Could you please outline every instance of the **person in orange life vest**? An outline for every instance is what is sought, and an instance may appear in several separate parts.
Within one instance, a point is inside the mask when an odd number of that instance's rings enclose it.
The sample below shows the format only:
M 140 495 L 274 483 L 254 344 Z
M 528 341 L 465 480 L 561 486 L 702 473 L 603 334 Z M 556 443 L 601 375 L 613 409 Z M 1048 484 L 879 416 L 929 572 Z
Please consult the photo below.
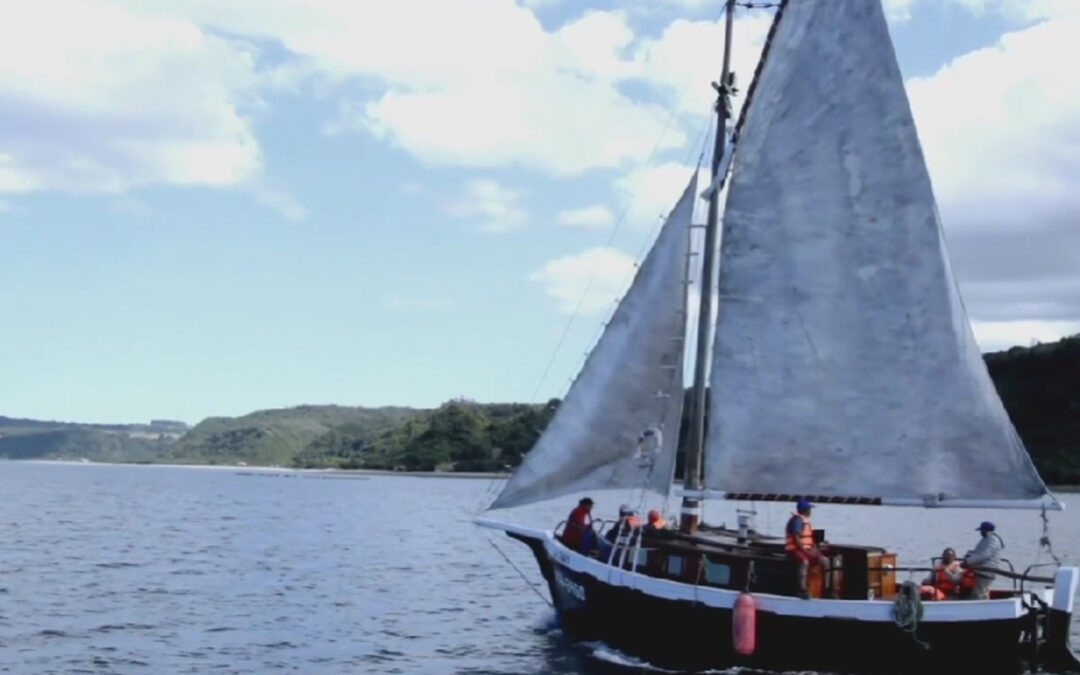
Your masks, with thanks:
M 822 555 L 813 538 L 813 529 L 810 517 L 812 506 L 810 502 L 801 498 L 797 503 L 797 512 L 791 516 L 786 527 L 786 549 L 789 559 L 795 563 L 797 590 L 798 596 L 805 599 L 809 598 L 807 583 L 810 564 L 821 565 L 825 564 Z
M 577 507 L 573 509 L 568 518 L 562 536 L 562 542 L 569 548 L 586 553 L 596 546 L 595 535 L 592 529 L 592 521 L 591 512 L 594 502 L 588 496 L 580 500 Z
M 619 507 L 619 519 L 605 535 L 605 539 L 610 543 L 614 544 L 618 537 L 622 537 L 628 539 L 635 529 L 641 527 L 642 523 L 640 518 L 636 513 L 629 505 L 624 504 Z
M 934 573 L 924 581 L 920 590 L 934 599 L 939 600 L 958 597 L 963 586 L 965 578 L 969 576 L 962 567 L 960 561 L 957 557 L 954 549 L 946 548 L 942 553 L 941 560 L 935 567 Z
M 666 529 L 667 525 L 667 521 L 663 517 L 660 511 L 656 509 L 652 509 L 647 515 L 647 519 L 646 532 Z

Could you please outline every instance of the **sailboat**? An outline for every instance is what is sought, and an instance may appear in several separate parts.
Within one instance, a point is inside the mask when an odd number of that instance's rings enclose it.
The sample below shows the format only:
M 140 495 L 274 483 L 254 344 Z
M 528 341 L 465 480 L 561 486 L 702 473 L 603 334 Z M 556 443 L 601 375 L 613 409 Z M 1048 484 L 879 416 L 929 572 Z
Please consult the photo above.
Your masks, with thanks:
M 988 599 L 924 600 L 897 576 L 903 571 L 887 542 L 829 545 L 804 597 L 798 596 L 782 533 L 769 537 L 742 515 L 737 531 L 701 524 L 701 500 L 882 505 L 928 508 L 1021 508 L 1051 511 L 1064 508 L 1043 482 L 1009 419 L 982 360 L 953 275 L 927 169 L 879 0 L 785 0 L 779 4 L 739 118 L 732 121 L 730 59 L 733 0 L 727 0 L 727 38 L 716 106 L 718 118 L 711 184 L 702 191 L 692 175 L 608 324 L 545 431 L 477 524 L 501 531 L 532 549 L 564 630 L 573 639 L 598 640 L 659 667 L 685 669 L 741 667 L 840 672 L 971 672 L 1080 671 L 1067 637 L 1079 578 L 1078 568 L 1061 565 L 1008 573 L 1012 588 L 993 588 Z M 502 521 L 491 512 L 602 488 L 671 491 L 680 435 L 687 436 L 679 529 L 625 531 L 604 555 L 564 544 L 565 522 L 545 530 Z M 709 198 L 694 363 L 685 363 L 690 220 L 698 195 Z M 688 428 L 681 430 L 685 365 L 694 371 Z

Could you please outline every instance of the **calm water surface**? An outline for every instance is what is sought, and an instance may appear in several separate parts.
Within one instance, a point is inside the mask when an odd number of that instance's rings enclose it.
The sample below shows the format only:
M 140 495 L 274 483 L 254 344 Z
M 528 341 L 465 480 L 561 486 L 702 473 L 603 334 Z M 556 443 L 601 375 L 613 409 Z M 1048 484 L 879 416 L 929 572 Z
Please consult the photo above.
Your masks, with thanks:
M 540 584 L 540 576 L 525 546 L 475 527 L 469 522 L 496 486 L 488 480 L 344 476 L 304 472 L 44 463 L 0 462 L 0 673 L 566 673 L 635 672 L 602 645 L 569 645 L 555 626 L 552 611 L 526 583 Z M 817 508 L 815 522 L 830 539 L 888 544 L 907 563 L 920 563 L 949 544 L 964 551 L 976 543 L 975 525 L 986 517 L 996 522 L 1007 543 L 1006 554 L 1020 568 L 1035 560 L 1042 524 L 1037 513 L 826 507 Z M 1050 515 L 1054 551 L 1069 564 L 1080 564 L 1080 495 L 1064 495 L 1070 511 Z M 570 499 L 497 513 L 499 517 L 545 527 L 564 517 L 576 500 Z M 758 505 L 758 526 L 775 532 L 781 530 L 788 510 L 780 505 Z M 609 517 L 628 493 L 597 493 L 597 514 Z M 734 522 L 734 507 L 721 504 L 705 511 L 709 523 Z M 1073 642 L 1080 645 L 1080 625 L 1074 621 Z M 502 555 L 522 569 L 524 580 Z

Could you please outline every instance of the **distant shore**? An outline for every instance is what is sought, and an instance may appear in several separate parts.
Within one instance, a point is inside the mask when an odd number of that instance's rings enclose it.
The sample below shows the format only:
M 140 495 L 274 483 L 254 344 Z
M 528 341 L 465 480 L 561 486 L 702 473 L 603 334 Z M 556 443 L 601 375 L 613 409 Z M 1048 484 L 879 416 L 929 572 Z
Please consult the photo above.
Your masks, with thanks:
M 405 471 L 362 469 L 310 469 L 314 471 L 366 475 L 409 476 L 431 478 L 486 478 L 491 479 L 508 478 L 511 474 L 503 472 L 482 472 L 422 471 Z
M 243 470 L 280 471 L 350 475 L 375 475 L 435 478 L 505 479 L 512 475 L 508 472 L 464 472 L 442 471 L 397 471 L 393 470 L 318 468 L 304 469 L 291 467 L 258 465 L 154 463 L 122 462 L 82 462 L 77 460 L 49 459 L 31 459 L 27 460 L 6 460 L 13 461 L 42 462 L 72 464 L 102 464 L 179 467 Z M 1080 493 L 1080 485 L 1051 485 L 1047 488 L 1054 493 Z
M 67 459 L 35 459 L 1 460 L 0 461 L 19 461 L 33 463 L 43 463 L 81 465 L 104 465 L 166 467 L 256 471 L 279 471 L 349 475 L 371 475 L 404 476 L 432 478 L 463 478 L 492 479 L 509 478 L 510 472 L 464 472 L 442 471 L 404 471 L 369 469 L 307 468 L 301 468 L 267 465 L 182 463 L 150 462 L 121 462 L 87 461 Z

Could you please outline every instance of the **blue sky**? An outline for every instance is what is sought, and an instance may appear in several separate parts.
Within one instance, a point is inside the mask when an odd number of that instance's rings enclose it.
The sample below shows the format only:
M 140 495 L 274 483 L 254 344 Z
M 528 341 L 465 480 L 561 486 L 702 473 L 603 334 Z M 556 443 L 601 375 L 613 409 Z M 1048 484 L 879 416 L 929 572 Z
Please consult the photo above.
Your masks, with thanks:
M 413 0 L 385 3 L 338 0 L 41 0 L 9 4 L 0 31 L 0 276 L 5 300 L 0 318 L 0 415 L 93 422 L 186 421 L 308 403 L 433 406 L 459 395 L 481 401 L 538 401 L 562 395 L 665 213 L 675 203 L 700 150 L 721 50 L 720 0 L 577 2 L 553 0 Z M 1073 69 L 1057 55 L 1073 51 L 1080 13 L 1071 0 L 886 0 L 885 4 L 967 306 L 981 344 L 987 350 L 1080 332 L 1080 198 L 1072 185 L 1080 175 L 1080 87 Z M 770 15 L 740 10 L 734 64 L 746 86 Z

